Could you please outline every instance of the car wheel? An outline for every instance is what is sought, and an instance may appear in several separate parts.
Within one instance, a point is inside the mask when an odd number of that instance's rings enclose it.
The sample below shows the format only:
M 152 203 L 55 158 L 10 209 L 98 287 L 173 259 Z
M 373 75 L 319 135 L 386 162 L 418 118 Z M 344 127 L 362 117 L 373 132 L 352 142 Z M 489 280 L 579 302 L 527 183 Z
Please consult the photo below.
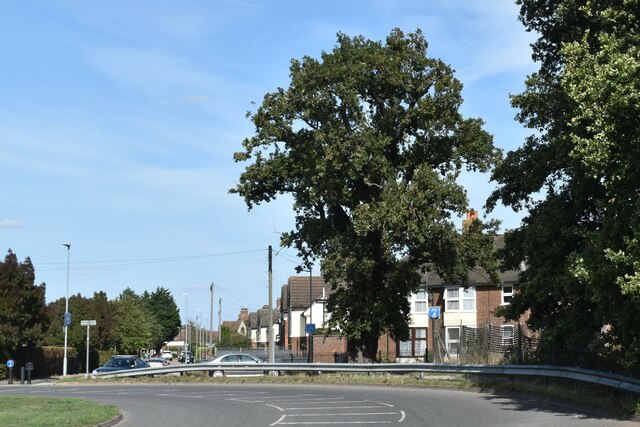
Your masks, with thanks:
M 216 378 L 224 377 L 224 372 L 219 370 L 215 370 L 217 371 L 213 371 L 213 377 Z
M 278 371 L 268 371 L 267 375 L 268 374 L 270 376 L 276 377 L 280 376 L 280 372 Z

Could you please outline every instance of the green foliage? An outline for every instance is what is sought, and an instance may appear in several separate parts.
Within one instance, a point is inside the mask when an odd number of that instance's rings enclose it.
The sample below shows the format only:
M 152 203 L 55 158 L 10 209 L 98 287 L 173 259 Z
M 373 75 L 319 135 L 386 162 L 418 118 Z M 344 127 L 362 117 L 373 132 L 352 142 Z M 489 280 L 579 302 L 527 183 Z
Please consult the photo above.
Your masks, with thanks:
M 521 227 L 507 236 L 506 261 L 511 266 L 525 259 L 529 268 L 520 277 L 520 293 L 503 313 L 513 318 L 531 309 L 530 326 L 542 331 L 543 350 L 553 356 L 551 361 L 587 366 L 597 360 L 598 367 L 616 366 L 622 370 L 639 372 L 635 362 L 640 356 L 640 332 L 637 327 L 640 316 L 640 226 L 637 220 L 640 209 L 638 159 L 640 155 L 640 41 L 639 10 L 635 1 L 571 1 L 521 0 L 521 18 L 526 27 L 539 33 L 540 37 L 534 45 L 534 57 L 542 62 L 540 70 L 528 78 L 525 92 L 512 98 L 514 106 L 520 108 L 519 118 L 522 123 L 536 130 L 523 147 L 508 154 L 493 176 L 500 186 L 488 201 L 490 207 L 499 200 L 517 209 L 527 207 L 529 212 Z
M 142 296 L 142 301 L 148 313 L 153 316 L 153 348 L 159 350 L 165 341 L 170 341 L 175 335 L 177 329 L 181 327 L 181 322 L 178 308 L 173 297 L 168 290 L 162 287 L 158 287 L 154 292 L 150 293 L 145 291 Z
M 255 135 L 243 141 L 244 151 L 234 154 L 235 161 L 253 161 L 241 175 L 239 184 L 231 192 L 241 194 L 249 208 L 287 192 L 293 196 L 296 219 L 295 229 L 282 235 L 282 245 L 295 247 L 308 265 L 321 258 L 324 277 L 335 291 L 327 301 L 333 327 L 337 325 L 369 360 L 375 360 L 378 338 L 384 330 L 399 338 L 407 337 L 409 308 L 407 296 L 419 286 L 419 266 L 427 263 L 449 282 L 467 284 L 469 269 L 480 266 L 485 269 L 493 282 L 497 283 L 496 265 L 492 257 L 494 223 L 475 224 L 469 233 L 457 233 L 453 217 L 463 215 L 468 209 L 465 190 L 456 182 L 462 169 L 487 172 L 501 156 L 479 119 L 464 119 L 460 113 L 462 83 L 454 78 L 452 70 L 441 61 L 427 56 L 427 42 L 420 31 L 406 35 L 397 28 L 386 38 L 386 44 L 338 33 L 338 44 L 331 53 L 323 52 L 320 60 L 309 57 L 292 61 L 290 87 L 266 94 L 260 107 L 250 117 L 256 128 Z
M 154 318 L 146 310 L 141 298 L 132 289 L 126 288 L 115 301 L 115 315 L 118 320 L 115 326 L 116 332 L 118 353 L 123 354 L 138 354 L 141 349 L 151 348 L 152 342 L 153 322 Z
M 249 348 L 251 345 L 251 339 L 248 337 L 239 333 L 231 332 L 230 328 L 226 325 L 222 325 L 220 333 L 220 338 L 217 343 L 217 348 Z
M 47 325 L 47 320 L 45 312 L 45 284 L 35 285 L 35 272 L 30 259 L 28 257 L 20 264 L 16 256 L 10 249 L 2 262 L 0 262 L 0 360 L 5 360 L 17 350 L 18 346 L 25 345 L 33 345 L 39 343 L 44 329 Z

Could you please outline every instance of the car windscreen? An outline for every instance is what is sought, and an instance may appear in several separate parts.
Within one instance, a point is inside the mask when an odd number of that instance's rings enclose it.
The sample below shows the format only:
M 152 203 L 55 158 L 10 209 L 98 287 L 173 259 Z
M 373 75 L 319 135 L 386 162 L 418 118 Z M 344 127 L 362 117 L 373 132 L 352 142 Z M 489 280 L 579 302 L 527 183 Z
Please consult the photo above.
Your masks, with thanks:
M 129 359 L 119 358 L 111 358 L 106 364 L 102 366 L 109 367 L 128 367 L 129 365 Z

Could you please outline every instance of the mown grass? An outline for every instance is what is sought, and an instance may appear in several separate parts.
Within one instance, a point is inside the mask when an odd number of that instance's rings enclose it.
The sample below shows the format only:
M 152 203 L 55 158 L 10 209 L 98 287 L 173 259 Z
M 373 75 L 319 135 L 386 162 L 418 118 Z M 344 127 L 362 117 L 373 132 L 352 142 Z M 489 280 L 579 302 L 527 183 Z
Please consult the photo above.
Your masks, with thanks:
M 111 405 L 101 404 L 80 399 L 42 397 L 18 395 L 2 395 L 0 399 L 0 426 L 7 427 L 19 426 L 38 427 L 65 426 L 73 427 L 94 426 L 118 416 L 120 412 L 118 407 Z

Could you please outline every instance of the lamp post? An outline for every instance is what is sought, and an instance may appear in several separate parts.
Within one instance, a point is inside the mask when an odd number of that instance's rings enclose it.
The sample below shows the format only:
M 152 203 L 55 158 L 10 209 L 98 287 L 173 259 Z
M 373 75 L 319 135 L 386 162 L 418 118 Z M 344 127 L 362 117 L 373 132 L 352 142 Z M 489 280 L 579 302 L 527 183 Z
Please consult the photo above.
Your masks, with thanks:
M 312 287 L 312 267 L 309 268 L 309 293 L 310 303 L 309 310 L 310 324 L 314 325 L 313 324 L 312 309 L 313 304 Z M 309 363 L 313 363 L 313 334 L 310 330 L 309 337 L 309 347 L 308 351 L 309 351 L 308 357 Z
M 213 356 L 213 313 L 214 295 L 214 291 L 215 285 L 213 281 L 210 286 L 210 293 L 211 291 L 210 300 L 210 309 L 209 332 L 209 343 L 207 356 Z
M 312 280 L 312 267 L 309 267 L 309 270 L 300 268 L 296 271 L 300 272 L 304 271 L 309 273 L 309 321 L 306 326 L 306 331 L 308 335 L 308 363 L 313 363 L 313 334 L 311 331 L 315 325 L 311 328 L 307 325 L 313 325 L 312 310 L 313 301 Z
M 199 327 L 201 319 L 200 309 L 198 309 L 197 312 L 198 313 L 196 317 L 196 346 L 194 358 L 198 352 L 201 345 L 200 340 L 200 334 Z
M 67 354 L 68 332 L 68 327 L 71 322 L 71 319 L 68 306 L 69 284 L 70 270 L 70 249 L 71 245 L 68 243 L 63 244 L 67 249 L 67 264 L 66 285 L 65 304 L 64 327 L 64 345 L 63 368 L 63 377 L 67 375 Z
M 187 329 L 189 325 L 188 324 L 188 294 L 184 293 L 181 295 L 185 296 L 185 300 L 186 304 L 185 309 L 185 341 L 184 348 L 185 356 L 185 360 L 186 362 L 188 347 L 188 342 L 189 338 L 188 329 Z

